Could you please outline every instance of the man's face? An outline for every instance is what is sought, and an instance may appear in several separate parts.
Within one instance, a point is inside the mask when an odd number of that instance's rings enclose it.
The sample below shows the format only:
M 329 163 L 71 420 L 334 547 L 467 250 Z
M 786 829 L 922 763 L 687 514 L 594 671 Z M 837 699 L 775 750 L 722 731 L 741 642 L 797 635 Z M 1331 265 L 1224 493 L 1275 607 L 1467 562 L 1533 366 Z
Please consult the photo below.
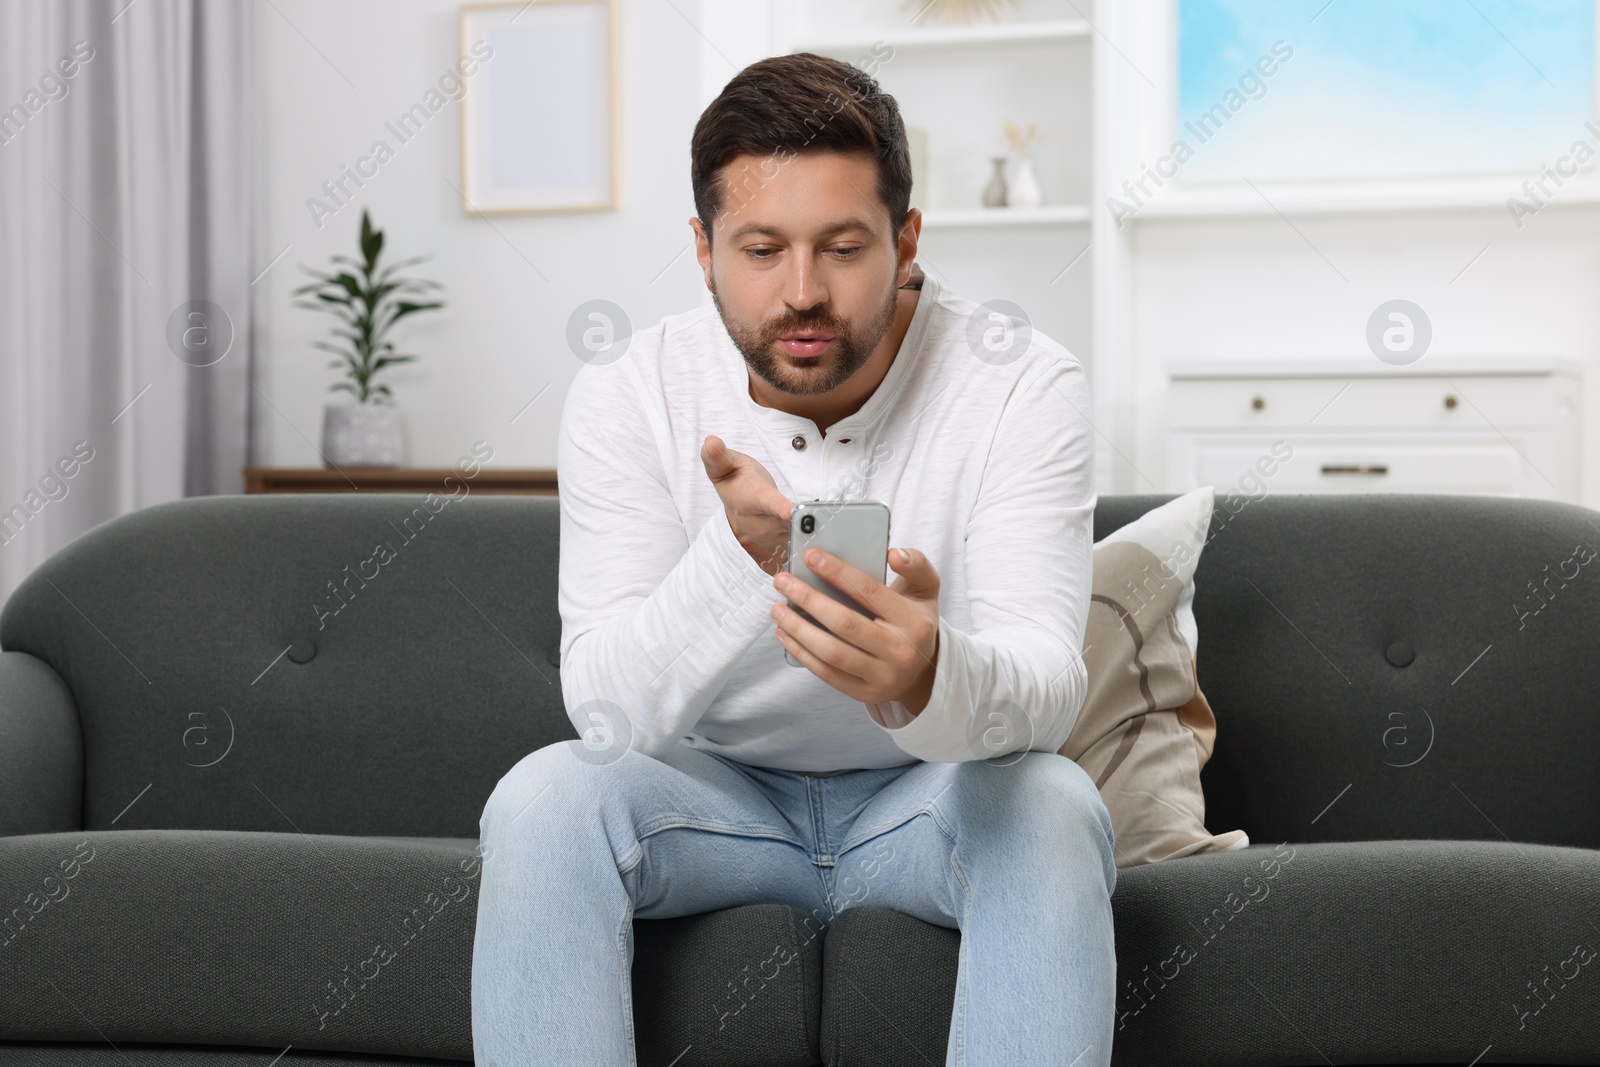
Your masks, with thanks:
M 728 191 L 713 226 L 711 249 L 701 238 L 700 257 L 715 304 L 729 334 L 753 372 L 776 390 L 793 395 L 818 395 L 838 387 L 864 365 L 894 323 L 900 247 L 876 193 L 877 167 L 868 154 L 811 153 L 737 157 L 723 169 Z

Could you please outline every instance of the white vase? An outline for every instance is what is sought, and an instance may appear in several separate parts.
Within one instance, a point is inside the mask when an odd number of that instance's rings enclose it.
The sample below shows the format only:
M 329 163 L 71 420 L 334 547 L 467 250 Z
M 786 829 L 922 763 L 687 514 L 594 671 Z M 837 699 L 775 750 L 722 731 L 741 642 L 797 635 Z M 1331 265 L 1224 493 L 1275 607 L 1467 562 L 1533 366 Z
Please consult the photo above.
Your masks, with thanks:
M 1009 207 L 1032 208 L 1040 207 L 1042 201 L 1042 191 L 1035 175 L 1030 157 L 1021 157 L 1018 162 L 1016 173 L 1009 190 L 1008 203 Z
M 397 467 L 401 463 L 403 452 L 399 408 L 386 404 L 341 403 L 325 405 L 322 438 L 322 450 L 326 464 L 331 467 Z

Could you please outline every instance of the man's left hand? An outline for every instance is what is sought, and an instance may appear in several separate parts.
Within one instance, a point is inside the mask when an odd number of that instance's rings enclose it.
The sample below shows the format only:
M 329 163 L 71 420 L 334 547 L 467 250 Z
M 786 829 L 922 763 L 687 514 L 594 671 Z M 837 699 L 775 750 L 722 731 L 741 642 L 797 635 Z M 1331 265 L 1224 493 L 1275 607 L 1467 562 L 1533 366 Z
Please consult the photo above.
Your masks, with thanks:
M 784 571 L 775 576 L 774 583 L 780 592 L 833 633 L 825 631 L 784 604 L 771 607 L 779 640 L 792 655 L 826 683 L 853 698 L 869 705 L 899 700 L 914 716 L 925 708 L 932 692 L 938 652 L 939 622 L 938 603 L 939 575 L 925 555 L 916 549 L 890 549 L 887 563 L 898 575 L 891 587 L 821 549 L 809 548 L 805 555 L 806 566 L 876 615 L 868 617 L 822 593 Z

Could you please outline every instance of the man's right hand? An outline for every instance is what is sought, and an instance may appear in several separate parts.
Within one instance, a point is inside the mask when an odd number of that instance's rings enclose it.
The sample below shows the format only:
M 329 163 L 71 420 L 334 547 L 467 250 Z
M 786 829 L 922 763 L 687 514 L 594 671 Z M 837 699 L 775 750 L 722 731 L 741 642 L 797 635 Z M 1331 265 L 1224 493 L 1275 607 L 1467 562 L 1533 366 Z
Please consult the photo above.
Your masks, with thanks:
M 707 474 L 723 503 L 729 525 L 739 542 L 766 574 L 775 575 L 786 565 L 792 503 L 778 490 L 769 472 L 751 456 L 728 448 L 718 436 L 708 435 L 702 444 L 701 457 Z

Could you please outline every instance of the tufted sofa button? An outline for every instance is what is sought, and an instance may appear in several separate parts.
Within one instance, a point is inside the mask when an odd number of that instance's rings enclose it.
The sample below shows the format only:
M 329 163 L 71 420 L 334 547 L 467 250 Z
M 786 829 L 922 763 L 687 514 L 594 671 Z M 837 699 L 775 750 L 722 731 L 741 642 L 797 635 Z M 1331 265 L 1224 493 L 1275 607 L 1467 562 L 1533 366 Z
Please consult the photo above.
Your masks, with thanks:
M 1389 644 L 1385 651 L 1385 657 L 1390 664 L 1398 669 L 1408 666 L 1415 658 L 1414 646 L 1409 641 L 1399 640 Z
M 287 657 L 294 662 L 304 664 L 313 659 L 317 653 L 317 644 L 309 638 L 303 638 L 294 642 L 287 652 Z

